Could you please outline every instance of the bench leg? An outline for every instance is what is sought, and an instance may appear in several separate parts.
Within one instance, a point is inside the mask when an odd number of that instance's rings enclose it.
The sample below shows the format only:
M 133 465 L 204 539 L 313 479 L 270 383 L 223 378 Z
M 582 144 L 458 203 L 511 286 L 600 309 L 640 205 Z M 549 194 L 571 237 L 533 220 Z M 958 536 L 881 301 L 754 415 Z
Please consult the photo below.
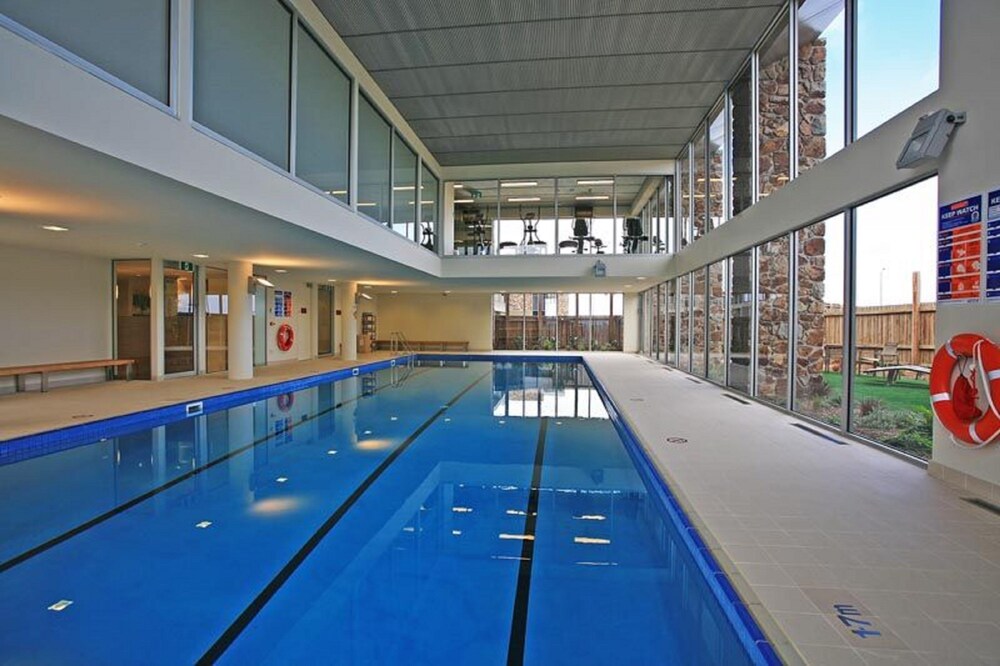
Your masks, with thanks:
M 48 373 L 43 372 L 41 375 L 41 392 L 49 392 L 48 379 Z
M 24 375 L 15 375 L 15 392 L 23 392 L 26 390 L 26 386 L 25 379 Z

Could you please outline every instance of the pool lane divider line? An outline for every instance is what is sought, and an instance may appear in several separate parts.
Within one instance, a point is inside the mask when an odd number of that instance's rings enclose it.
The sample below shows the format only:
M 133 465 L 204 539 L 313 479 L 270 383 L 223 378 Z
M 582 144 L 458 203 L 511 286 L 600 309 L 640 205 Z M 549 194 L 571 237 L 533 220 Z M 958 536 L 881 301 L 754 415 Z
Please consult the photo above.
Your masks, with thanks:
M 384 459 L 345 500 L 334 511 L 220 636 L 196 663 L 200 665 L 214 664 L 233 643 L 328 534 L 380 476 L 441 416 L 477 385 L 492 374 L 492 370 L 478 377 L 446 403 L 440 407 Z
M 0 563 L 0 574 L 122 513 L 187 480 L 234 457 L 252 449 L 279 435 L 283 435 L 300 426 L 381 390 L 399 385 L 388 383 L 377 388 L 371 393 L 362 393 L 348 400 L 339 402 L 289 426 L 279 433 L 271 433 L 210 461 L 113 508 L 12 558 Z
M 508 649 L 507 666 L 519 666 L 523 663 L 527 626 L 528 610 L 534 546 L 545 444 L 549 417 L 542 417 L 538 435 L 524 529 L 526 538 L 522 540 L 522 544 Z

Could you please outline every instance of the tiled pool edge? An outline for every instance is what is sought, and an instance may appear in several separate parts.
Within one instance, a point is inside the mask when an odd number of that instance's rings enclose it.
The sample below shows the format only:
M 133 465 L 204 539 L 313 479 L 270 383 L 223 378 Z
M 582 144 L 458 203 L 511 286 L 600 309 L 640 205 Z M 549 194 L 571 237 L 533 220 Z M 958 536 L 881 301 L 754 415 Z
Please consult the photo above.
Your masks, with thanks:
M 762 629 L 757 614 L 766 611 L 760 603 L 746 603 L 711 549 L 689 516 L 694 515 L 689 506 L 685 507 L 671 487 L 670 476 L 655 463 L 641 437 L 637 435 L 609 392 L 585 358 L 579 357 L 605 404 L 611 421 L 637 466 L 652 480 L 671 519 L 691 553 L 709 587 L 719 601 L 724 612 L 750 656 L 755 662 L 768 665 L 801 662 L 801 657 L 796 653 L 786 655 L 783 649 L 781 657 L 775 644 Z M 773 620 L 767 615 L 763 619 L 772 632 L 784 637 Z M 780 646 L 791 645 L 786 639 L 776 642 Z
M 0 441 L 0 466 L 13 463 L 24 459 L 71 448 L 119 434 L 125 431 L 154 426 L 159 423 L 209 413 L 286 393 L 292 392 L 331 382 L 396 366 L 401 361 L 406 362 L 408 355 L 395 358 L 382 360 L 234 391 L 193 398 L 180 402 L 130 413 L 20 436 Z M 187 405 L 200 402 L 202 406 L 198 414 L 187 414 Z

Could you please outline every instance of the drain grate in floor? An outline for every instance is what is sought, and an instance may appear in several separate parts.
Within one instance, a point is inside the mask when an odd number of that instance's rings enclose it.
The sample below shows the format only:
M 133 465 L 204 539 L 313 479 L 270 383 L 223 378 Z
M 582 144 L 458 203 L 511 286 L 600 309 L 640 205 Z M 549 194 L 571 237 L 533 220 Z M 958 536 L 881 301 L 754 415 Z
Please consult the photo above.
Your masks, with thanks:
M 702 384 L 702 382 L 698 380 L 691 377 L 686 377 L 687 380 L 697 384 Z
M 963 497 L 962 500 L 991 512 L 997 515 L 1000 515 L 1000 506 L 986 500 L 976 497 Z
M 750 402 L 732 394 L 724 393 L 723 396 L 730 399 L 742 404 L 746 405 L 750 405 Z
M 800 429 L 821 438 L 838 445 L 846 446 L 849 443 L 828 435 L 820 430 L 809 427 L 803 424 L 795 423 L 791 423 L 792 426 Z

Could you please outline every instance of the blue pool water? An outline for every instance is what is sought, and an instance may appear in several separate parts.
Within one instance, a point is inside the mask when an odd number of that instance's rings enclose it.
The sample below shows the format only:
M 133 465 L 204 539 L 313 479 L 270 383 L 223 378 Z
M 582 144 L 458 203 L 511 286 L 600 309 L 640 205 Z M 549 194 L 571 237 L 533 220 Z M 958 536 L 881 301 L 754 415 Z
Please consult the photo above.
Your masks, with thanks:
M 620 437 L 584 366 L 573 362 L 435 362 L 387 369 L 95 441 L 0 466 L 0 663 L 179 664 L 198 662 L 293 664 L 749 664 L 763 661 L 746 629 L 717 597 L 657 486 Z

